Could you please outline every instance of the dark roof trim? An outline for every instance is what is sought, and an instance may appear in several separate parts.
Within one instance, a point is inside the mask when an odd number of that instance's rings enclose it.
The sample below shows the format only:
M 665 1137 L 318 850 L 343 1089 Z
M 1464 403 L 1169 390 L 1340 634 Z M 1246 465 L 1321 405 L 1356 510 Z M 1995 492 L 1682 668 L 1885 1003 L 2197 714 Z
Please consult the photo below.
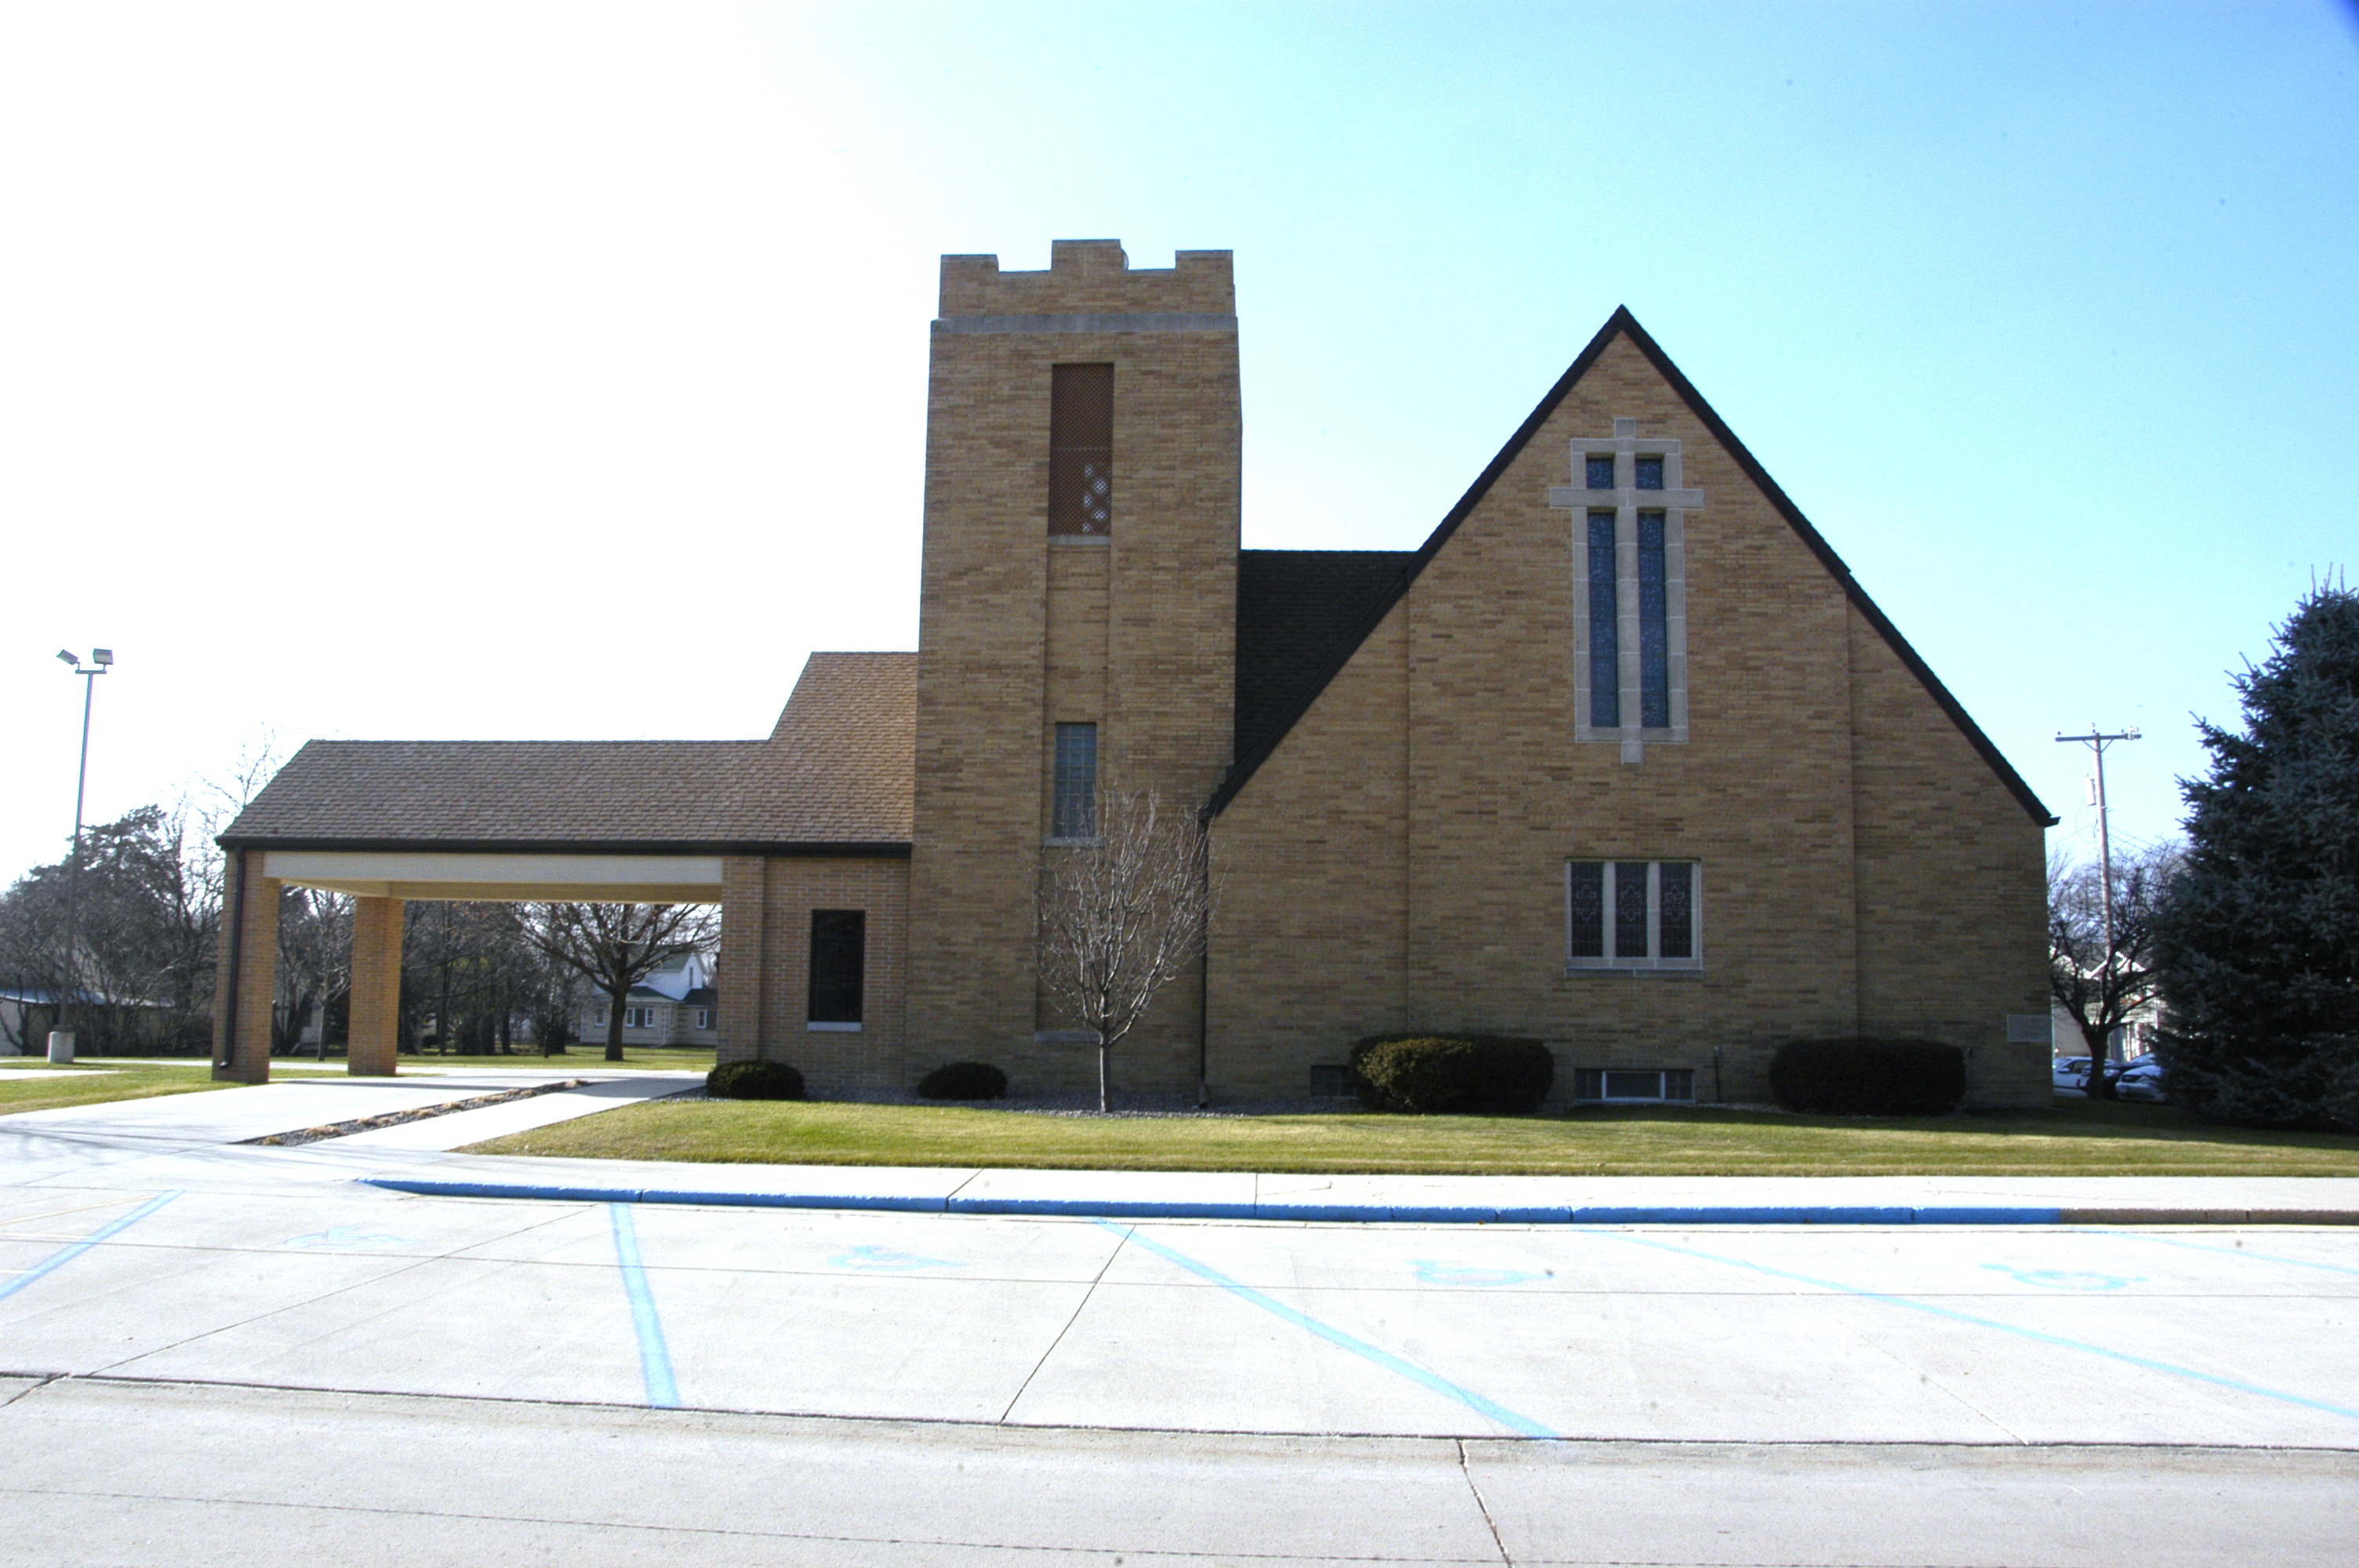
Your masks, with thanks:
M 648 856 L 753 856 L 813 858 L 908 858 L 912 847 L 907 842 L 756 841 L 479 840 L 304 838 L 224 836 L 215 840 L 224 850 L 308 850 L 324 852 L 488 854 L 584 854 Z
M 1231 803 L 1408 589 L 1430 562 L 1543 426 L 1617 334 L 1625 334 L 1767 498 L 1908 668 L 2036 822 L 2049 827 L 2058 821 L 1864 590 L 1825 539 L 1624 306 L 1618 308 L 1404 568 L 1395 589 L 1377 607 L 1288 716 L 1251 755 L 1239 758 L 1201 814 L 1209 820 Z

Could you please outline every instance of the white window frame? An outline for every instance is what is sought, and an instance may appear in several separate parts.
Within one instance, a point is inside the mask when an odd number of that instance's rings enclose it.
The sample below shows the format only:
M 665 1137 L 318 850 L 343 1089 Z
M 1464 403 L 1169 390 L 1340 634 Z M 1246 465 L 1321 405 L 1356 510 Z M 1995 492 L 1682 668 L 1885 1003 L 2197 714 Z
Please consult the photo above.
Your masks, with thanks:
M 1566 966 L 1568 974 L 1694 973 L 1703 968 L 1704 882 L 1701 861 L 1680 859 L 1647 860 L 1569 856 L 1564 864 L 1562 894 L 1565 927 Z M 1647 952 L 1644 955 L 1620 955 L 1615 948 L 1615 895 L 1620 865 L 1643 863 L 1647 869 Z M 1690 868 L 1690 957 L 1660 957 L 1662 924 L 1660 868 L 1666 864 L 1685 864 Z M 1573 955 L 1573 868 L 1577 865 L 1599 865 L 1602 869 L 1601 944 L 1603 957 Z
M 1577 1103 L 1605 1104 L 1660 1103 L 1680 1105 L 1696 1103 L 1693 1068 L 1640 1068 L 1607 1067 L 1576 1069 L 1574 1098 Z M 1614 1094 L 1613 1079 L 1651 1076 L 1656 1081 L 1652 1094 Z M 1684 1075 L 1687 1094 L 1676 1097 L 1668 1093 L 1673 1074 Z M 1591 1076 L 1595 1075 L 1594 1094 L 1584 1092 L 1592 1087 Z
M 696 1010 L 695 1028 L 701 1031 L 709 1030 L 712 1027 L 712 1009 L 701 1007 Z

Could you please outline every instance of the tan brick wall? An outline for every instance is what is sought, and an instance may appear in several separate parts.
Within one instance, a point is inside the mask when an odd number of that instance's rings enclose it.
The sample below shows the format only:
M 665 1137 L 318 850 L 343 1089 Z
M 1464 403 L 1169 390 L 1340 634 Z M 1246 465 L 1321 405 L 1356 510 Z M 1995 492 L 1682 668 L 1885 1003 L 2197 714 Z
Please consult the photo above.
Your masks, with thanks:
M 766 861 L 759 857 L 724 858 L 721 941 L 714 982 L 719 1000 L 717 1062 L 756 1059 L 759 1054 L 768 966 L 766 961 L 768 934 Z
M 909 943 L 908 862 L 897 859 L 775 858 L 763 861 L 765 950 L 761 956 L 757 1050 L 761 1057 L 790 1063 L 804 1075 L 809 1091 L 818 1097 L 904 1092 L 914 1086 L 906 1030 Z M 820 909 L 866 911 L 863 1021 L 858 1032 L 811 1030 L 809 1016 L 811 913 Z M 724 1027 L 732 1014 L 732 991 L 721 990 Z M 740 1049 L 740 1037 L 732 1035 L 729 1049 Z
M 390 1076 L 397 1071 L 406 901 L 396 898 L 360 896 L 354 899 L 348 1038 L 348 1071 L 356 1076 Z
M 909 876 L 913 953 L 908 1001 L 913 1060 L 986 1059 L 1005 1067 L 1018 1088 L 1077 1088 L 1094 1079 L 1089 1052 L 1035 1043 L 1041 1022 L 1032 945 L 1054 723 L 1098 721 L 1102 776 L 1193 805 L 1208 796 L 1229 762 L 1240 448 L 1234 331 L 1023 331 L 937 334 L 929 385 L 915 838 Z M 1000 273 L 992 258 L 944 258 L 943 316 L 1229 315 L 1234 301 L 1226 253 L 1183 253 L 1174 269 L 1129 271 L 1111 243 L 1059 243 L 1048 273 Z M 1050 367 L 1084 362 L 1115 366 L 1113 536 L 1101 546 L 1051 541 L 1047 529 Z M 1129 1051 L 1140 1083 L 1193 1080 L 1193 1005 L 1173 996 Z
M 2007 1044 L 2006 1014 L 2047 1014 L 2045 837 L 1863 615 L 1854 611 L 1850 621 L 1855 755 L 1860 1018 L 1863 1032 L 1940 1038 L 1968 1050 L 1971 1096 L 1981 1104 L 2038 1106 L 2050 1103 L 2050 1045 Z
M 1310 1063 L 1340 1061 L 1352 1037 L 1384 1027 L 1493 1030 L 1547 1037 L 1556 1049 L 1562 1093 L 1580 1066 L 1693 1067 L 1708 1098 L 1716 1049 L 1726 1098 L 1765 1099 L 1769 1051 L 1797 1034 L 1851 1033 L 1864 1024 L 1859 921 L 1909 902 L 1936 927 L 1998 919 L 2006 933 L 1930 968 L 1894 968 L 1897 947 L 1878 948 L 1875 1020 L 1902 1017 L 1882 1001 L 1892 989 L 1918 989 L 1905 1017 L 1995 1023 L 2021 991 L 2020 949 L 2042 930 L 2037 908 L 2021 905 L 2024 866 L 2038 870 L 2039 831 L 1913 679 L 1877 696 L 1876 732 L 1854 745 L 1853 613 L 1842 588 L 1635 347 L 1614 342 L 1428 567 L 1414 589 L 1220 820 L 1224 902 L 1212 966 L 1214 1088 L 1230 1093 L 1300 1093 Z M 1636 417 L 1641 436 L 1678 438 L 1705 508 L 1686 516 L 1690 741 L 1647 744 L 1642 766 L 1625 766 L 1617 744 L 1573 741 L 1571 597 L 1582 585 L 1571 513 L 1548 505 L 1548 488 L 1573 482 L 1567 441 L 1609 434 L 1614 417 Z M 1701 861 L 1703 969 L 1696 974 L 1567 974 L 1563 864 L 1573 858 Z M 1898 773 L 1881 764 L 1859 795 L 1876 833 L 1918 846 L 1956 832 L 1973 840 L 1916 860 L 1896 846 L 1871 875 L 1854 862 L 1854 753 L 1880 755 L 1888 733 L 1913 751 Z M 1976 1079 L 1984 1098 L 2015 1098 L 2020 1075 Z
M 214 1077 L 257 1083 L 268 1081 L 281 881 L 262 876 L 262 851 L 234 851 L 235 862 L 225 869 L 224 931 L 218 944 L 220 976 L 216 985 L 213 1059 L 223 1063 L 234 995 L 234 1039 L 228 1039 L 227 1066 L 215 1066 Z M 226 923 L 238 905 L 237 878 L 244 868 L 242 935 L 233 944 Z M 232 970 L 232 951 L 237 956 L 237 973 Z

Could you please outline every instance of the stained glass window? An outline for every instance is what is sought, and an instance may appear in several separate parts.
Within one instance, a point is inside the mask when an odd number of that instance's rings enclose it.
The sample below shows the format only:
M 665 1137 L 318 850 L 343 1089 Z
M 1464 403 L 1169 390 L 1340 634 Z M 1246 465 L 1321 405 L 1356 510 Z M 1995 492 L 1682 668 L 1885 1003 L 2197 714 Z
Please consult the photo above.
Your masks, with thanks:
M 1614 866 L 1614 956 L 1621 960 L 1649 957 L 1647 866 L 1645 862 L 1620 862 Z
M 1586 487 L 1593 490 L 1610 490 L 1614 488 L 1614 458 L 1610 455 L 1591 455 L 1586 458 Z
M 1638 587 L 1641 726 L 1649 729 L 1667 729 L 1670 726 L 1665 535 L 1665 518 L 1662 513 L 1640 513 L 1638 518 Z
M 1060 723 L 1056 724 L 1051 836 L 1060 838 L 1086 838 L 1095 836 L 1097 724 L 1092 722 Z
M 1569 956 L 1574 958 L 1604 958 L 1604 866 L 1599 862 L 1572 862 L 1569 866 Z
M 1636 489 L 1661 491 L 1664 487 L 1664 458 L 1658 457 L 1640 457 L 1636 460 Z
M 1663 958 L 1691 958 L 1694 955 L 1694 930 L 1693 865 L 1688 862 L 1666 861 L 1658 865 L 1658 956 Z
M 1619 643 L 1619 615 L 1614 514 L 1601 512 L 1590 514 L 1588 524 L 1589 606 L 1590 723 L 1593 728 L 1613 729 L 1621 725 L 1618 658 Z
M 1700 954 L 1697 864 L 1691 861 L 1620 862 L 1572 860 L 1567 862 L 1568 961 L 1574 967 L 1614 968 L 1696 968 Z

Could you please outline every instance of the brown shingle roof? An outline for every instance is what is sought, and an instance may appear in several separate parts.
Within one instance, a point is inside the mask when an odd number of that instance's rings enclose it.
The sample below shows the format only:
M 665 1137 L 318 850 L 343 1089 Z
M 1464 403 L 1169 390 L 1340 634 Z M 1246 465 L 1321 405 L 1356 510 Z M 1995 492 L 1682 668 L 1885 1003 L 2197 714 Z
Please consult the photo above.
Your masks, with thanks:
M 911 838 L 917 654 L 907 653 L 823 653 L 811 655 L 769 740 L 737 741 L 309 741 L 221 835 L 223 845 L 360 849 L 683 850 L 905 849 Z

